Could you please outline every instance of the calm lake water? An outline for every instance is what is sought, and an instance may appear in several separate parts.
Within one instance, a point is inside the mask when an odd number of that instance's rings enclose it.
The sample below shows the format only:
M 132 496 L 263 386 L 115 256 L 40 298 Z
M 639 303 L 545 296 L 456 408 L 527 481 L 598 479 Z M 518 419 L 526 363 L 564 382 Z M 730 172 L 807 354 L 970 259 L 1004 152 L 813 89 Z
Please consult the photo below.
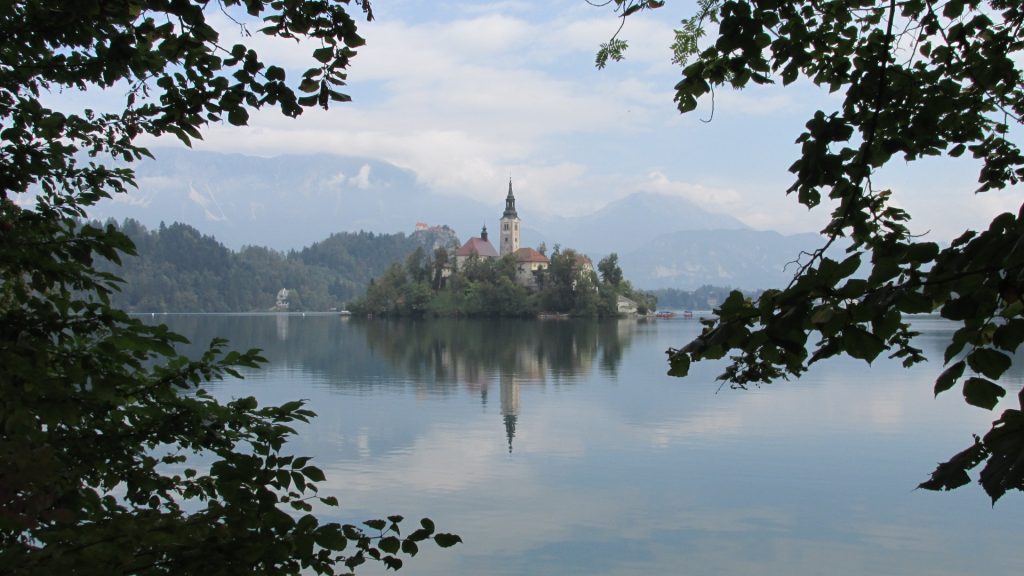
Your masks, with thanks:
M 225 335 L 236 348 L 261 347 L 270 363 L 265 370 L 248 372 L 245 380 L 215 384 L 211 391 L 224 398 L 254 395 L 264 404 L 304 398 L 319 415 L 290 445 L 294 453 L 312 455 L 329 476 L 321 491 L 342 500 L 336 520 L 350 522 L 402 513 L 412 528 L 420 516 L 431 516 L 441 530 L 459 533 L 466 543 L 447 550 L 426 547 L 399 573 L 414 575 L 859 575 L 1024 574 L 1024 495 L 1007 494 L 994 508 L 977 484 L 946 494 L 913 489 L 935 465 L 971 443 L 971 433 L 983 432 L 1000 411 L 1012 405 L 1023 378 L 1021 357 L 1007 380 L 1013 390 L 994 413 L 968 406 L 955 390 L 933 399 L 932 385 L 951 326 L 937 319 L 918 319 L 919 344 L 934 361 L 907 371 L 893 361 L 863 362 L 841 359 L 818 365 L 804 378 L 747 391 L 719 389 L 716 364 L 698 364 L 689 379 L 668 378 L 665 349 L 683 344 L 699 332 L 697 321 L 354 321 L 331 316 L 156 316 L 197 343 Z

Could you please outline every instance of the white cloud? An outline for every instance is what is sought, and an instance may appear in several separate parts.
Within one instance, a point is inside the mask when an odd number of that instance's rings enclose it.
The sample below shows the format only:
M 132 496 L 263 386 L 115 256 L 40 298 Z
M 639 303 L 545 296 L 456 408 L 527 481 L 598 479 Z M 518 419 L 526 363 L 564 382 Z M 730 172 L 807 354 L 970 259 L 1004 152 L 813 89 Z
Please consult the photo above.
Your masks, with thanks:
M 584 63 L 582 77 L 536 66 L 525 55 L 543 51 L 553 58 L 574 53 L 590 56 L 597 46 L 590 40 L 613 30 L 616 22 L 597 17 L 583 23 L 571 19 L 530 22 L 516 16 L 489 11 L 483 15 L 442 22 L 412 23 L 399 20 L 379 21 L 362 27 L 368 43 L 355 60 L 350 75 L 353 84 L 373 93 L 327 112 L 311 109 L 297 121 L 280 118 L 275 111 L 254 112 L 248 129 L 216 125 L 206 131 L 206 140 L 196 147 L 262 155 L 318 151 L 378 158 L 415 171 L 419 179 L 440 192 L 475 196 L 491 189 L 510 169 L 531 181 L 536 197 L 554 198 L 567 192 L 562 186 L 577 180 L 585 168 L 570 150 L 560 149 L 567 138 L 578 141 L 613 137 L 620 132 L 644 133 L 657 124 L 652 105 L 671 110 L 671 93 L 634 74 L 603 74 Z M 275 47 L 274 57 L 294 66 L 304 62 L 305 48 L 288 42 L 279 53 L 278 44 L 260 40 L 263 54 Z
M 352 177 L 349 181 L 357 187 L 362 190 L 369 188 L 370 183 L 369 179 L 371 170 L 371 166 L 367 164 L 363 164 L 360 168 L 356 176 Z
M 647 180 L 643 183 L 643 187 L 651 191 L 685 198 L 711 211 L 718 212 L 734 211 L 742 206 L 741 196 L 736 190 L 728 188 L 718 188 L 686 182 L 673 181 L 660 172 L 655 171 L 647 174 Z
M 381 456 L 370 453 L 368 446 L 363 446 L 360 455 L 366 463 L 350 463 L 328 470 L 328 481 L 323 488 L 356 492 L 374 491 L 382 484 L 393 487 L 426 492 L 455 492 L 480 485 L 488 479 L 499 462 L 507 457 L 504 444 L 493 441 L 493 422 L 481 420 L 468 426 L 477 428 L 471 431 L 465 428 L 436 427 L 417 440 L 410 449 Z M 530 469 L 517 469 L 517 474 L 528 475 Z M 344 479 L 342 484 L 331 484 L 335 479 Z
M 729 212 L 754 228 L 789 232 L 819 231 L 829 218 L 826 206 L 809 212 L 784 193 L 791 179 L 784 171 L 800 152 L 791 143 L 813 109 L 834 109 L 836 100 L 808 82 L 715 92 L 715 122 L 706 126 L 696 121 L 710 113 L 710 98 L 695 112 L 682 118 L 675 109 L 672 86 L 679 77 L 679 68 L 669 62 L 673 28 L 693 8 L 678 2 L 629 20 L 621 36 L 631 44 L 625 60 L 598 72 L 592 65 L 596 48 L 613 34 L 619 22 L 610 11 L 570 2 L 541 7 L 525 2 L 454 3 L 442 14 L 419 2 L 400 2 L 359 28 L 367 40 L 348 72 L 353 103 L 334 106 L 329 112 L 313 108 L 294 121 L 270 109 L 251 114 L 251 127 L 211 126 L 197 148 L 261 155 L 321 152 L 378 159 L 413 171 L 420 181 L 439 193 L 488 198 L 512 172 L 518 194 L 537 208 L 561 214 L 584 214 L 635 191 L 647 190 L 682 196 L 710 210 Z M 257 37 L 251 39 L 262 55 L 287 66 L 291 78 L 310 65 L 311 45 Z M 969 214 L 1011 209 L 1019 193 L 989 195 L 961 203 Z M 947 235 L 961 210 L 928 217 Z M 901 201 L 926 215 L 943 203 L 927 204 L 910 192 Z M 345 185 L 369 187 L 369 177 L 346 175 Z M 221 25 L 227 43 L 234 32 L 226 21 Z M 908 180 L 906 189 L 922 187 Z

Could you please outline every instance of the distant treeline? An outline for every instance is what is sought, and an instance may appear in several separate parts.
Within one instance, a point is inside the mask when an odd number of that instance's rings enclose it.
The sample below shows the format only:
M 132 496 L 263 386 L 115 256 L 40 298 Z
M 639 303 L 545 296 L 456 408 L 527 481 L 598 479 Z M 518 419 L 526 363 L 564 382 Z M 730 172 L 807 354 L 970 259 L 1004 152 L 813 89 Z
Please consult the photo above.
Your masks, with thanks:
M 447 249 L 438 247 L 432 255 L 419 248 L 407 258 L 404 265 L 396 262 L 389 267 L 383 276 L 368 286 L 365 298 L 352 302 L 353 313 L 400 317 L 531 317 L 543 312 L 583 317 L 611 317 L 619 315 L 618 298 L 622 296 L 634 301 L 638 313 L 645 314 L 654 310 L 657 300 L 648 293 L 637 290 L 624 278 L 615 253 L 603 258 L 595 271 L 588 258 L 571 249 L 562 250 L 557 244 L 550 256 L 547 268 L 533 271 L 529 281 L 524 282 L 514 256 L 510 254 L 497 258 L 479 258 L 475 254 L 460 264 Z
M 417 248 L 452 240 L 434 231 L 418 231 L 412 234 L 338 233 L 299 251 L 281 252 L 262 247 L 248 246 L 234 252 L 212 237 L 204 235 L 189 225 L 176 223 L 149 230 L 135 220 L 129 219 L 117 226 L 136 244 L 138 257 L 125 256 L 121 268 L 107 262 L 99 266 L 125 280 L 122 291 L 112 296 L 115 306 L 134 312 L 244 312 L 268 310 L 275 305 L 275 297 L 281 288 L 288 288 L 290 310 L 325 310 L 344 307 L 349 300 L 362 295 L 371 279 L 382 274 L 392 262 L 402 261 Z
M 452 230 L 442 227 L 405 234 L 383 234 L 364 232 L 340 232 L 300 250 L 284 252 L 249 245 L 236 252 L 187 224 L 175 223 L 150 230 L 133 219 L 114 224 L 134 242 L 139 256 L 125 256 L 121 267 L 105 262 L 98 267 L 126 280 L 121 292 L 111 296 L 116 307 L 135 312 L 249 312 L 270 310 L 281 287 L 289 289 L 289 311 L 322 311 L 344 308 L 355 301 L 376 312 L 408 313 L 429 298 L 437 315 L 487 313 L 497 309 L 497 315 L 528 315 L 541 310 L 603 315 L 612 311 L 613 302 L 605 289 L 603 298 L 593 298 L 591 293 L 567 289 L 557 276 L 561 267 L 556 264 L 541 293 L 530 294 L 510 281 L 512 271 L 496 262 L 445 279 L 445 287 L 461 287 L 458 291 L 445 290 L 439 295 L 436 273 L 438 247 L 452 257 L 459 241 Z M 641 305 L 671 309 L 710 310 L 723 301 L 731 289 L 705 285 L 694 291 L 662 289 L 645 294 L 617 281 L 615 292 L 638 299 Z M 605 279 L 594 277 L 592 283 L 598 287 Z M 376 284 L 376 289 L 367 294 L 367 287 Z
M 650 291 L 657 297 L 658 306 L 663 309 L 682 310 L 712 310 L 721 304 L 734 289 L 732 288 L 705 285 L 691 291 L 669 288 Z M 749 296 L 756 297 L 759 293 L 759 292 L 743 292 Z

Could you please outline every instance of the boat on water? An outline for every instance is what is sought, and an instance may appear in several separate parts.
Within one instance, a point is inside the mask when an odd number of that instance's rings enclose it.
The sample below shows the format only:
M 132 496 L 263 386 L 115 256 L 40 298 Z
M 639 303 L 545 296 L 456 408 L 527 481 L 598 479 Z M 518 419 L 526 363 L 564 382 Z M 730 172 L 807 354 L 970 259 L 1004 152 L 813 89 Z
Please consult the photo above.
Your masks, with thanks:
M 655 317 L 661 319 L 668 319 L 676 317 L 676 313 L 671 311 L 655 311 Z

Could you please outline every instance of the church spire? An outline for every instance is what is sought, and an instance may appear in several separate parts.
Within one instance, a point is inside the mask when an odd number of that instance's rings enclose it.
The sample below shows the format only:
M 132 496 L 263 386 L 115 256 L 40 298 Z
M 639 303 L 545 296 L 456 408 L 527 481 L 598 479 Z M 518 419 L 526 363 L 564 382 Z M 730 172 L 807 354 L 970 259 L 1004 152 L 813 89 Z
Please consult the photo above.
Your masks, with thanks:
M 508 192 L 506 199 L 506 205 L 500 223 L 501 227 L 500 234 L 500 247 L 499 254 L 502 256 L 515 253 L 520 247 L 520 220 L 516 211 L 515 203 L 515 199 L 512 188 L 512 182 L 510 177 Z
M 515 206 L 515 198 L 513 193 L 511 177 L 509 181 L 508 193 L 506 199 L 506 206 L 503 214 L 503 218 L 518 218 Z

